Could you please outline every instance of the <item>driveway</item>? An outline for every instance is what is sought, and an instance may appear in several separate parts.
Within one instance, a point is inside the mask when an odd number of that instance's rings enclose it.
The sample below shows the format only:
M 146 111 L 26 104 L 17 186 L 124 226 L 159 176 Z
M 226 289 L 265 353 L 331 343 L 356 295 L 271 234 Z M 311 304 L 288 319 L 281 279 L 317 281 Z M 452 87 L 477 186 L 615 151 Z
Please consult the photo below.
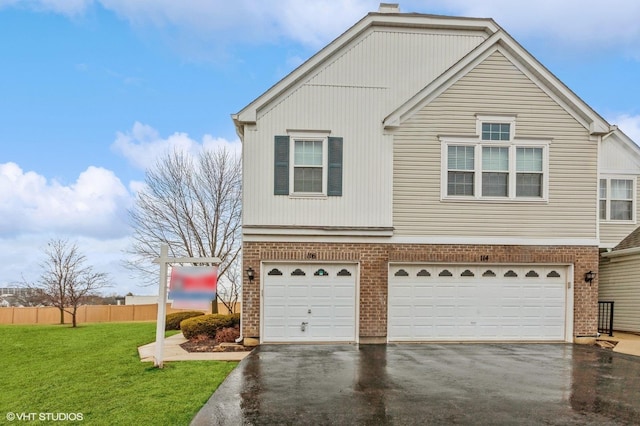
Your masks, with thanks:
M 192 425 L 330 425 L 523 424 L 579 425 L 636 424 L 640 421 L 640 358 L 588 346 L 565 344 L 404 344 L 398 345 L 268 345 L 257 348 L 234 370 L 193 420 Z

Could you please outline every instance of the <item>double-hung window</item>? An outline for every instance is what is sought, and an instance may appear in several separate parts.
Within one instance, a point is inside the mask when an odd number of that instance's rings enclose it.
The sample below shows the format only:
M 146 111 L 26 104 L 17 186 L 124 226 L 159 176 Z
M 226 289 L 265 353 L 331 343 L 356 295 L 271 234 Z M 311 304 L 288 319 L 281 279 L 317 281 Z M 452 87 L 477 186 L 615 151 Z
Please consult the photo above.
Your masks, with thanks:
M 450 199 L 543 200 L 547 199 L 548 168 L 547 163 L 549 140 L 527 140 L 515 138 L 515 117 L 478 117 L 477 133 L 479 137 L 473 138 L 441 136 L 442 148 L 442 199 Z
M 467 146 L 453 145 L 448 147 L 448 194 L 455 195 L 469 196 L 474 194 L 475 170 L 475 150 L 473 146 Z
M 323 176 L 325 168 L 324 159 L 326 156 L 324 155 L 323 140 L 311 139 L 295 139 L 294 145 L 293 190 L 294 193 L 315 193 L 320 194 L 324 193 L 323 184 L 324 181 Z
M 543 148 L 539 147 L 520 147 L 516 146 L 516 197 L 543 197 Z
M 599 190 L 599 211 L 600 219 L 606 221 L 635 221 L 635 200 L 636 186 L 635 179 L 631 179 L 623 177 L 605 177 L 600 179 Z
M 301 132 L 275 137 L 274 142 L 274 195 L 283 195 L 307 197 L 328 196 L 342 196 L 343 139 L 318 132 Z
M 482 196 L 486 196 L 509 197 L 509 148 L 501 146 L 482 146 Z

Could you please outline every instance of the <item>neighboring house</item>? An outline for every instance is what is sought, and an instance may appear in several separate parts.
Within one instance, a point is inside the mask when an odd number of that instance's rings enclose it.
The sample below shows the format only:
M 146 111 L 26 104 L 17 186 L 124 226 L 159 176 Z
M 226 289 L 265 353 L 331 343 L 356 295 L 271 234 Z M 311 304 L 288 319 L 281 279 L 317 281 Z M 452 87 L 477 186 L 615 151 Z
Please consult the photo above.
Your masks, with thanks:
M 255 279 L 243 279 L 243 336 L 264 342 L 348 342 L 375 343 L 409 341 L 573 341 L 578 337 L 597 335 L 598 278 L 587 284 L 585 274 L 599 269 L 599 149 L 621 135 L 490 19 L 459 18 L 399 12 L 397 5 L 382 4 L 379 12 L 367 16 L 232 117 L 243 144 L 243 268 L 255 270 Z M 608 221 L 601 231 L 614 246 L 632 224 Z M 620 213 L 614 199 L 605 198 L 609 220 Z M 607 180 L 608 191 L 618 193 L 613 180 Z M 635 176 L 632 209 L 636 211 Z M 625 140 L 611 143 L 624 149 Z
M 612 249 L 636 229 L 639 209 L 637 202 L 640 192 L 637 180 L 640 175 L 640 147 L 621 131 L 617 130 L 604 138 L 600 146 L 599 159 L 600 182 L 599 187 L 600 247 L 603 251 Z
M 640 227 L 639 227 L 627 237 L 611 251 L 601 255 L 599 289 L 600 301 L 614 301 L 614 318 L 613 329 L 640 333 Z
M 622 132 L 616 131 L 607 138 L 603 138 L 600 153 L 600 185 L 599 192 L 600 238 L 601 258 L 599 270 L 599 301 L 614 301 L 613 329 L 623 331 L 640 332 L 640 231 L 637 221 L 639 211 L 637 202 L 640 188 L 637 181 L 640 174 L 640 148 Z
M 158 304 L 158 295 L 126 295 L 125 298 L 124 305 L 141 305 L 154 304 Z M 172 300 L 167 300 L 167 303 L 172 303 Z

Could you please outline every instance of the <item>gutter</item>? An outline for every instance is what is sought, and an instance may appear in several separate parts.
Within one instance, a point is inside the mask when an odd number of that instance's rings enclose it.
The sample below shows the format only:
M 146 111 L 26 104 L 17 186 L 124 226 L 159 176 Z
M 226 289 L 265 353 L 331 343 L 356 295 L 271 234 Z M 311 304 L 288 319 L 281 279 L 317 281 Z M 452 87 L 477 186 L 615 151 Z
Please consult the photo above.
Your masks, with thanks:
M 601 254 L 601 257 L 606 258 L 613 258 L 631 255 L 640 253 L 640 247 L 633 247 L 631 248 L 623 249 L 619 250 L 615 250 L 610 252 L 606 252 Z

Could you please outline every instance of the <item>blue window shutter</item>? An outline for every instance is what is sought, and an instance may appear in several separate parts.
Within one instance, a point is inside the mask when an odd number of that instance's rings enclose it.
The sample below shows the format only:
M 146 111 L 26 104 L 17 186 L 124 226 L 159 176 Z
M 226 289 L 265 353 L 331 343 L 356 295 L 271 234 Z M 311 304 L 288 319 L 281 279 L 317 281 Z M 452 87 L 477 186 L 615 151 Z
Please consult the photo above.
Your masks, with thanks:
M 328 137 L 328 172 L 327 195 L 330 196 L 342 196 L 342 180 L 343 158 L 343 138 L 339 137 Z
M 275 136 L 274 167 L 274 195 L 289 195 L 289 148 L 290 150 L 289 136 Z

